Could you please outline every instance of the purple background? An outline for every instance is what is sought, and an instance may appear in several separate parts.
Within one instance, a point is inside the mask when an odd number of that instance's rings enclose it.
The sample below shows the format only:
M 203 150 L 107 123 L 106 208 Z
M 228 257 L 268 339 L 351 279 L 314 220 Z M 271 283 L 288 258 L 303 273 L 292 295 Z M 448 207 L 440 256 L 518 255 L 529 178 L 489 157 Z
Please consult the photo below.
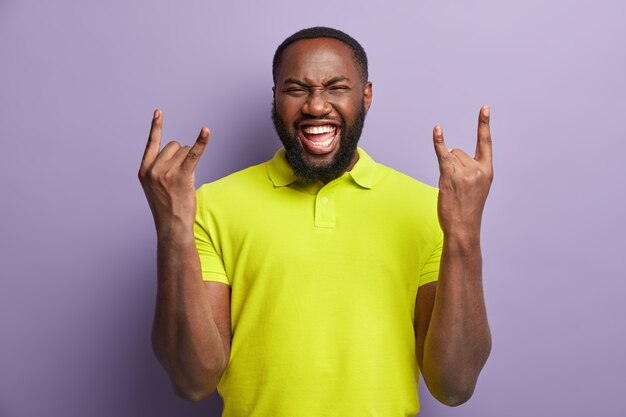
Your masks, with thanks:
M 432 125 L 441 122 L 449 145 L 474 152 L 477 113 L 483 103 L 491 104 L 496 174 L 483 225 L 484 281 L 494 347 L 471 402 L 452 410 L 438 404 L 422 389 L 422 416 L 623 416 L 626 366 L 625 239 L 626 65 L 626 4 L 622 1 L 439 1 L 364 3 L 360 1 L 274 2 L 138 1 L 0 1 L 0 227 L 0 416 L 219 416 L 222 403 L 217 395 L 198 405 L 178 400 L 151 352 L 149 337 L 155 298 L 155 236 L 151 215 L 136 176 L 154 107 L 164 109 L 166 139 L 192 143 L 202 125 L 210 126 L 213 136 L 196 175 L 199 184 L 269 158 L 279 145 L 270 121 L 272 53 L 281 40 L 300 28 L 322 24 L 344 29 L 363 44 L 370 58 L 374 97 L 361 145 L 377 160 L 434 186 L 439 175 L 431 140 Z

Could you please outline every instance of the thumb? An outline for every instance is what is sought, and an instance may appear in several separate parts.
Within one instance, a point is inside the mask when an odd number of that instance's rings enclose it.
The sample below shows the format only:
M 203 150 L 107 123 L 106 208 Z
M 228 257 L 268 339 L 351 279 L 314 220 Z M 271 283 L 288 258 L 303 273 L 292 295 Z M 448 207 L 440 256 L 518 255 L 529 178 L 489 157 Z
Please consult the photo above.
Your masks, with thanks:
M 440 163 L 450 154 L 450 149 L 446 145 L 444 141 L 443 131 L 440 125 L 436 125 L 433 130 L 433 139 L 435 151 L 437 156 Z

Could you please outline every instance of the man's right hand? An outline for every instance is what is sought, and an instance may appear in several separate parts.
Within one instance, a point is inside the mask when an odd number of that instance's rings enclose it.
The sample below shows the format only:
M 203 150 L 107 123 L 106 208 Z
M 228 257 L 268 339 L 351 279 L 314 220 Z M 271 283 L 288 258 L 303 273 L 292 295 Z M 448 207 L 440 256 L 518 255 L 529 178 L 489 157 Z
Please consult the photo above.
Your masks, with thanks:
M 214 392 L 228 363 L 230 351 L 230 290 L 227 285 L 213 282 L 203 282 L 200 261 L 193 230 L 196 214 L 196 198 L 194 170 L 209 140 L 210 130 L 203 127 L 194 146 L 182 146 L 173 140 L 161 150 L 162 122 L 162 113 L 157 109 L 154 113 L 148 141 L 138 175 L 154 217 L 157 233 L 157 290 L 155 314 L 152 329 L 152 344 L 155 355 L 166 370 L 177 393 L 187 400 L 196 401 L 206 398 Z
M 210 132 L 208 128 L 203 127 L 193 147 L 187 146 L 182 146 L 176 141 L 170 142 L 160 151 L 162 132 L 162 112 L 157 109 L 154 113 L 148 140 L 139 171 L 138 176 L 145 193 L 153 215 L 158 235 L 169 232 L 172 227 L 179 226 L 191 230 L 195 221 L 196 209 L 195 179 L 194 170 L 209 140 Z

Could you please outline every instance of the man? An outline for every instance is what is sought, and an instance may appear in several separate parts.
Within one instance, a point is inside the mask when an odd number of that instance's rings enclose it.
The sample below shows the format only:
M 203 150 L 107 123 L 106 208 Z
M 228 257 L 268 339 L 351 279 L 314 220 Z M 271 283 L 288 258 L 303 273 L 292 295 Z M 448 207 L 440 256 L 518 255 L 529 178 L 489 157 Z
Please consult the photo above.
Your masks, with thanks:
M 193 402 L 206 398 L 218 387 L 224 402 L 224 416 L 414 416 L 419 410 L 417 383 L 420 370 L 432 395 L 450 407 L 468 401 L 490 350 L 491 341 L 484 305 L 481 274 L 480 227 L 483 208 L 493 176 L 488 107 L 480 108 L 476 157 L 446 147 L 440 125 L 433 128 L 434 145 L 440 168 L 439 191 L 374 162 L 357 144 L 372 97 L 372 86 L 367 77 L 367 58 L 360 44 L 344 33 L 330 28 L 309 28 L 292 35 L 279 46 L 274 57 L 273 120 L 283 146 L 271 160 L 203 186 L 195 193 L 194 170 L 207 144 L 210 132 L 204 127 L 192 148 L 171 141 L 160 152 L 162 113 L 156 109 L 139 175 L 155 220 L 158 239 L 158 291 L 153 333 L 153 348 L 179 394 Z

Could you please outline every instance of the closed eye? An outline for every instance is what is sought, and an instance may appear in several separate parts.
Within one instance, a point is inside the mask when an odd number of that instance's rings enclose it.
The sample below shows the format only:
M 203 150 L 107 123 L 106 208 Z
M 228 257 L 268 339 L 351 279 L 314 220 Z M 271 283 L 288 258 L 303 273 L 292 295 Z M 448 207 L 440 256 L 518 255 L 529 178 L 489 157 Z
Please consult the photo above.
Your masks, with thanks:
M 345 85 L 333 85 L 328 88 L 329 93 L 334 95 L 341 94 L 342 94 L 349 91 L 350 89 L 351 88 Z
M 284 89 L 283 92 L 287 94 L 299 96 L 301 95 L 308 94 L 308 90 L 302 87 L 292 87 L 290 88 Z

